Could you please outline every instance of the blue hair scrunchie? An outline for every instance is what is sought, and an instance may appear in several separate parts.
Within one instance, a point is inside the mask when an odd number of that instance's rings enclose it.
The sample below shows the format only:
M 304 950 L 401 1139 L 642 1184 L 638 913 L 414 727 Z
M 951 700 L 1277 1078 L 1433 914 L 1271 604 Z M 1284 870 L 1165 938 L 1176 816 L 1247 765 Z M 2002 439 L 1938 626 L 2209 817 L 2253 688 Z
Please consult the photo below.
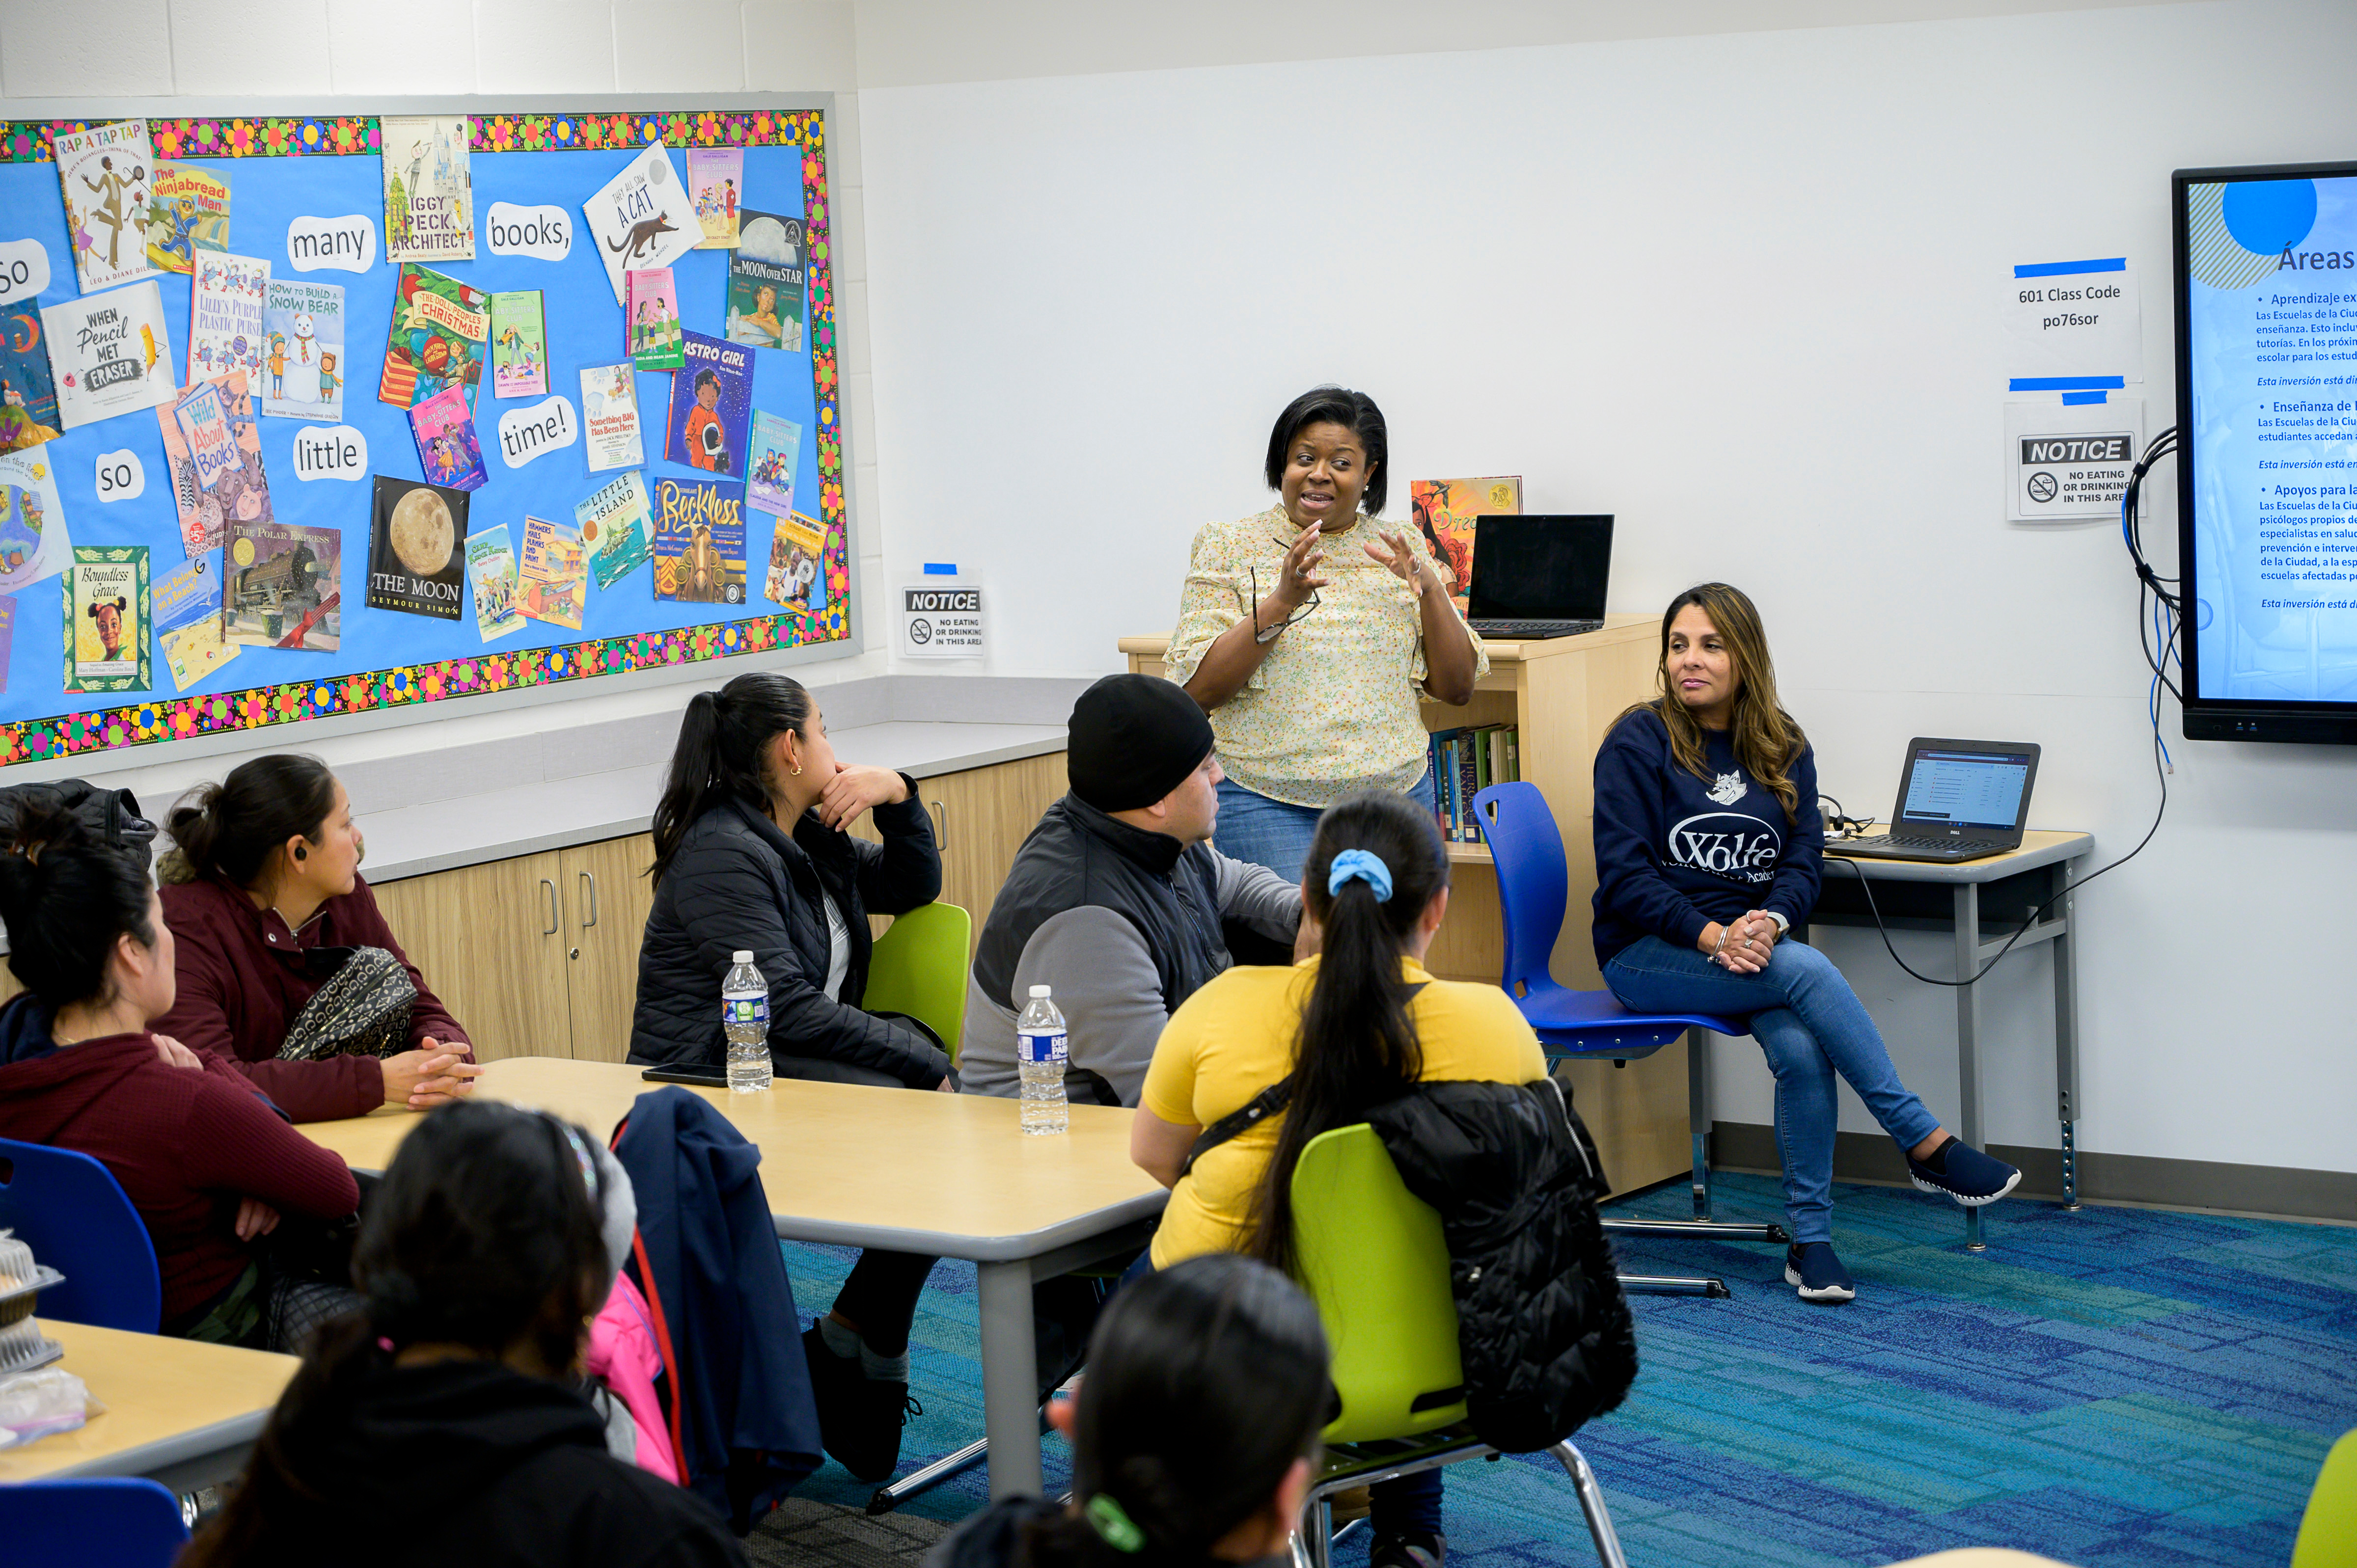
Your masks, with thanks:
M 1370 852 L 1354 848 L 1339 852 L 1331 862 L 1328 880 L 1329 897 L 1339 896 L 1345 886 L 1352 880 L 1362 880 L 1370 886 L 1378 904 L 1389 902 L 1394 886 L 1388 866 L 1380 857 Z

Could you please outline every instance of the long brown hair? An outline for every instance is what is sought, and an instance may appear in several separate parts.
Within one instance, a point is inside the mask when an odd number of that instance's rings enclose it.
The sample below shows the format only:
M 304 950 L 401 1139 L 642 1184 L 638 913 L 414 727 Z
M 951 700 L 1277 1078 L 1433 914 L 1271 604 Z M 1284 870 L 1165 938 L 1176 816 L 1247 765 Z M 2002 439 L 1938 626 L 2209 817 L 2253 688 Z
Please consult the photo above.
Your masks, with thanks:
M 1621 718 L 1643 710 L 1656 714 L 1667 731 L 1675 760 L 1698 779 L 1709 779 L 1702 725 L 1670 689 L 1667 667 L 1672 624 L 1683 608 L 1692 605 L 1703 609 L 1728 651 L 1738 689 L 1728 733 L 1739 766 L 1779 799 L 1790 821 L 1797 821 L 1799 796 L 1788 771 L 1807 746 L 1802 728 L 1780 705 L 1771 658 L 1758 610 L 1747 595 L 1728 584 L 1711 582 L 1694 586 L 1674 598 L 1663 617 L 1654 700 L 1632 705 Z

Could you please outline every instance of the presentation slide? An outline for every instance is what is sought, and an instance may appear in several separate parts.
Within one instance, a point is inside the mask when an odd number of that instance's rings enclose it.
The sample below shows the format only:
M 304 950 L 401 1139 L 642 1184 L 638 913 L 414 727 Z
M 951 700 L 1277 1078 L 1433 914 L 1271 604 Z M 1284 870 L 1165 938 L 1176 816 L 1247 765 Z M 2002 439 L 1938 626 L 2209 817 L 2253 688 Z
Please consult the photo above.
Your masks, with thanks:
M 2188 632 L 2195 640 L 2200 697 L 2265 702 L 2357 702 L 2357 177 L 2262 179 L 2187 185 L 2188 302 L 2195 560 Z

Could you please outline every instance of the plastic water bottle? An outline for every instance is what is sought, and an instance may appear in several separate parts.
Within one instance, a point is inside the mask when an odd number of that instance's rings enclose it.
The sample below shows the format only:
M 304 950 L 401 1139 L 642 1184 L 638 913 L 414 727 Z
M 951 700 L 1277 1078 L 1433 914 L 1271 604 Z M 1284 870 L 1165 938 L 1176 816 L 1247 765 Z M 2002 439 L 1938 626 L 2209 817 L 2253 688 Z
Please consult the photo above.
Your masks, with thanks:
M 1025 1135 L 1046 1135 L 1067 1133 L 1069 1126 L 1069 1107 L 1064 1079 L 1068 1062 L 1068 1036 L 1064 1019 L 1051 1000 L 1051 988 L 1042 983 L 1029 987 L 1028 1001 L 1017 1023 L 1018 1067 L 1020 1080 L 1020 1126 Z
M 770 1090 L 772 1082 L 772 1066 L 769 1045 L 769 998 L 766 982 L 754 963 L 751 950 L 736 950 L 723 987 L 723 1021 L 726 1038 L 727 1083 L 731 1092 L 747 1093 Z

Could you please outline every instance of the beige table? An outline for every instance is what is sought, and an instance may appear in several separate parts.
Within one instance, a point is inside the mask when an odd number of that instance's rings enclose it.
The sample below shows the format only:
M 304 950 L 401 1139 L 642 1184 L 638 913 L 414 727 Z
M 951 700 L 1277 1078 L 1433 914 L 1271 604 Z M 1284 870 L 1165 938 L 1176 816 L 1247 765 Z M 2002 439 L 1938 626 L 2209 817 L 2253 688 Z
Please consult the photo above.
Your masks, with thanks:
M 993 1497 L 1041 1490 L 1031 1284 L 1141 1247 L 1168 1194 L 1128 1160 L 1130 1111 L 1074 1105 L 1067 1136 L 1033 1138 L 1020 1134 L 1017 1101 L 780 1079 L 769 1092 L 747 1095 L 689 1088 L 715 1104 L 762 1152 L 761 1176 L 780 1239 L 954 1257 L 978 1265 L 985 1423 Z M 487 1064 L 477 1095 L 559 1113 L 606 1138 L 639 1095 L 665 1086 L 645 1082 L 635 1066 L 543 1058 L 511 1058 Z M 359 1169 L 382 1169 L 419 1116 L 405 1111 L 381 1111 L 361 1119 L 305 1125 L 302 1131 Z
M 45 1478 L 145 1476 L 182 1494 L 235 1477 L 299 1362 L 294 1357 L 45 1319 L 41 1331 L 65 1347 L 61 1367 L 81 1378 L 104 1410 L 80 1429 L 0 1452 L 0 1483 Z

